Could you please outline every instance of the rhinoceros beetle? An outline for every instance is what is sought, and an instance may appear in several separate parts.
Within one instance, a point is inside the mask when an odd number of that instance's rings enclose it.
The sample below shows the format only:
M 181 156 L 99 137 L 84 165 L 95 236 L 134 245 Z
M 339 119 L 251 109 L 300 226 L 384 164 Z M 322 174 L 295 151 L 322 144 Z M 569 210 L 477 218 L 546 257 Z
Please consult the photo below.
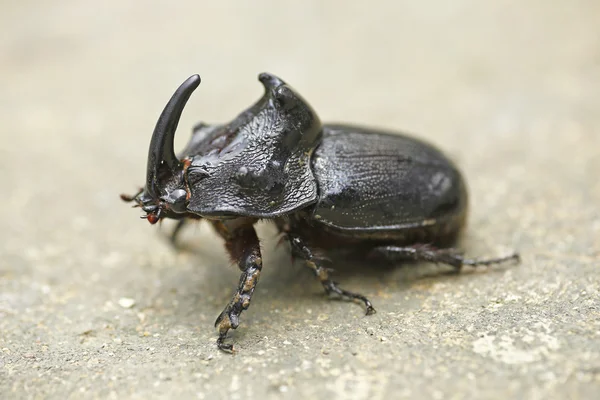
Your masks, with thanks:
M 248 308 L 262 269 L 261 247 L 253 225 L 259 220 L 271 220 L 290 244 L 293 257 L 304 261 L 317 277 L 327 293 L 363 303 L 369 315 L 376 311 L 366 296 L 341 289 L 331 278 L 322 251 L 347 250 L 350 254 L 379 256 L 392 261 L 411 260 L 446 264 L 458 270 L 465 265 L 486 265 L 518 259 L 518 254 L 482 260 L 465 258 L 459 250 L 451 247 L 465 223 L 467 212 L 467 189 L 460 172 L 449 159 L 431 144 L 406 135 L 354 126 L 323 124 L 314 110 L 290 85 L 272 74 L 263 73 L 258 76 L 266 92 L 257 102 L 230 122 L 222 125 L 197 124 L 190 141 L 178 157 L 174 151 L 174 136 L 182 111 L 191 94 L 200 85 L 200 76 L 194 75 L 181 84 L 165 107 L 154 129 L 149 149 L 145 187 L 133 196 L 121 195 L 123 200 L 136 202 L 152 225 L 167 217 L 179 220 L 172 236 L 173 241 L 187 220 L 207 219 L 224 239 L 227 250 L 242 272 L 239 284 L 230 302 L 216 320 L 218 348 L 232 352 L 233 346 L 225 342 L 227 331 L 238 328 L 240 313 Z

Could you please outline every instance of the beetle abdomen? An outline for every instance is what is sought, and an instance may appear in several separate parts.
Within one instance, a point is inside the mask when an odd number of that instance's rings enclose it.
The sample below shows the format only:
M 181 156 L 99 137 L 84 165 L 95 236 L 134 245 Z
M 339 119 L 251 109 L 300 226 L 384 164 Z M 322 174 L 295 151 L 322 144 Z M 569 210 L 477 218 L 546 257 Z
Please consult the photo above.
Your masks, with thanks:
M 379 231 L 406 229 L 452 223 L 450 229 L 459 228 L 466 214 L 467 200 L 466 188 L 460 173 L 450 160 L 432 145 L 407 136 L 351 126 L 329 125 L 324 128 L 322 143 L 316 148 L 312 158 L 312 168 L 318 183 L 319 197 L 314 216 L 319 222 L 340 230 Z

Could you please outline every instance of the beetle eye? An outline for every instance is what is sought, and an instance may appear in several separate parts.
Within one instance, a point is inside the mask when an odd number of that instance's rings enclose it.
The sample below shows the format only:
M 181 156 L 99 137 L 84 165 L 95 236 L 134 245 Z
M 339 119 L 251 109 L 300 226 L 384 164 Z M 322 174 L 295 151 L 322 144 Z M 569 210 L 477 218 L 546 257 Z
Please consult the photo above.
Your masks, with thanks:
M 185 210 L 187 196 L 187 192 L 183 189 L 177 189 L 170 192 L 167 196 L 161 199 L 168 203 L 170 209 L 175 212 L 184 212 Z

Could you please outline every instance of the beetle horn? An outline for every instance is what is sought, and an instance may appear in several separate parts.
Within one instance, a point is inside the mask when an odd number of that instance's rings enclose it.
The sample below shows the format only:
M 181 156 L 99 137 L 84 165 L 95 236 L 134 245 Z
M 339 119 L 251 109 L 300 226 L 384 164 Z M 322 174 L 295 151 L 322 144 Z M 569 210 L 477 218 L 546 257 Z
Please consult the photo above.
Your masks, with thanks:
M 176 170 L 180 163 L 174 151 L 174 135 L 183 110 L 188 100 L 192 93 L 200 84 L 200 78 L 197 74 L 191 76 L 179 86 L 163 110 L 156 124 L 152 137 L 149 150 L 147 170 L 147 189 L 151 195 L 157 195 L 156 186 L 158 181 L 159 169 L 166 167 L 171 171 Z
M 266 90 L 272 90 L 286 83 L 278 77 L 272 74 L 266 72 L 262 72 L 264 73 L 259 74 L 258 78 L 261 83 L 262 83 Z

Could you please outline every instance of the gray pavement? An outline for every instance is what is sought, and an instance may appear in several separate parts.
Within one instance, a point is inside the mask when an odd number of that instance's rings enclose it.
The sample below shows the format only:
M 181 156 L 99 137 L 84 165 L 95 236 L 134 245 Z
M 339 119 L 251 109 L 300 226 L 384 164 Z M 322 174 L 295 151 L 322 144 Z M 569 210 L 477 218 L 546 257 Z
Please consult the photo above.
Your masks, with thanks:
M 186 398 L 494 399 L 595 399 L 600 393 L 600 6 L 597 0 L 557 1 L 538 0 L 382 2 L 219 2 L 87 2 L 68 0 L 53 2 L 0 1 L 0 194 L 0 398 Z M 147 148 L 156 118 L 175 87 L 194 72 L 204 79 L 185 110 L 175 145 L 183 146 L 194 123 L 228 121 L 263 92 L 255 76 L 264 70 L 274 73 L 291 83 L 327 121 L 345 121 L 411 131 L 445 149 L 462 168 L 469 181 L 472 204 L 469 226 L 461 245 L 472 256 L 505 254 L 514 248 L 522 252 L 523 264 L 449 275 L 440 267 L 421 265 L 388 270 L 367 265 L 338 267 L 337 281 L 370 297 L 379 313 L 365 318 L 359 305 L 327 300 L 309 271 L 291 265 L 284 248 L 276 249 L 273 228 L 261 225 L 265 267 L 252 304 L 232 338 L 239 352 L 232 356 L 216 350 L 213 322 L 230 297 L 239 276 L 209 228 L 200 224 L 183 232 L 184 251 L 174 251 L 164 238 L 172 224 L 152 228 L 117 197 L 143 184 Z

